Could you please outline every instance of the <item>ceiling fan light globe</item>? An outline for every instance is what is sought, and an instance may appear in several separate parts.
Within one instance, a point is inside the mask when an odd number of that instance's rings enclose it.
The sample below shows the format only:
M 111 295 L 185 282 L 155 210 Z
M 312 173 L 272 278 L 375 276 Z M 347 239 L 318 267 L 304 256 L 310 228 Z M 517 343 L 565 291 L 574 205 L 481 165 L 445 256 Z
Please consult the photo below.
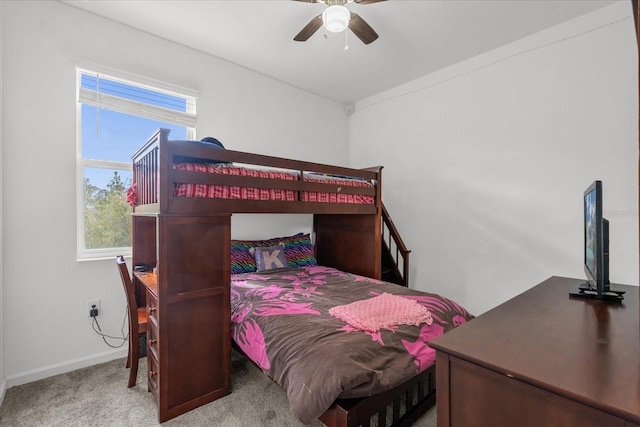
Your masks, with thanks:
M 344 31 L 348 27 L 351 14 L 347 8 L 341 5 L 333 5 L 326 8 L 322 14 L 323 26 L 327 31 L 335 33 Z

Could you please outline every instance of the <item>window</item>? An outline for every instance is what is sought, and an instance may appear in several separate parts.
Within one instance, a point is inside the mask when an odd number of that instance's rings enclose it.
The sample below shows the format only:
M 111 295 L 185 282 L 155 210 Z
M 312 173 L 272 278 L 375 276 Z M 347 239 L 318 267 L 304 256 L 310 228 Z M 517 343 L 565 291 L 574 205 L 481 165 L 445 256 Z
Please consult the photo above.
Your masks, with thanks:
M 131 155 L 160 127 L 171 129 L 171 139 L 195 139 L 195 94 L 185 94 L 183 89 L 173 90 L 166 85 L 155 83 L 149 84 L 138 78 L 120 78 L 78 68 L 77 74 L 78 112 L 78 171 L 77 176 L 78 224 L 77 259 L 93 259 L 111 257 L 119 254 L 131 255 L 131 207 L 125 202 L 126 191 L 132 183 Z

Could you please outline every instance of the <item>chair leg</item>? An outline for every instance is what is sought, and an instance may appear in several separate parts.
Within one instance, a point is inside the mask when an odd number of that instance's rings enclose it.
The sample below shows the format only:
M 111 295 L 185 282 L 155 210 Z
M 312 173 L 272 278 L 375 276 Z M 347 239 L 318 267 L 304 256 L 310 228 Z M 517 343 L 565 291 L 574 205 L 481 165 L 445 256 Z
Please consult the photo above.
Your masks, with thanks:
M 130 368 L 131 364 L 131 345 L 129 344 L 128 348 L 128 352 L 127 357 L 126 364 L 125 368 Z
M 139 357 L 139 340 L 136 335 L 136 339 L 132 339 L 130 335 L 129 341 L 129 345 L 131 349 L 130 356 L 130 363 L 131 365 L 129 378 L 128 385 L 129 388 L 134 386 L 136 383 L 138 367 Z

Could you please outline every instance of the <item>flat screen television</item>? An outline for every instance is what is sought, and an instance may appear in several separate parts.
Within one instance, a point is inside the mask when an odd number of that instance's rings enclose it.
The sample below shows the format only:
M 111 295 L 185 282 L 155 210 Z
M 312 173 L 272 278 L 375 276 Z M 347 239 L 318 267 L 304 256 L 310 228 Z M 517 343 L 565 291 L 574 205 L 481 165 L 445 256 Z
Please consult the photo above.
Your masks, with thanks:
M 572 295 L 582 297 L 612 301 L 621 301 L 623 292 L 611 289 L 609 278 L 609 221 L 603 217 L 603 195 L 602 182 L 597 180 L 592 183 L 584 192 L 583 204 L 584 226 L 584 242 L 583 246 L 584 262 L 584 269 L 587 279 Z
M 584 269 L 588 282 L 592 288 L 600 292 L 604 292 L 609 290 L 609 276 L 608 272 L 609 268 L 609 225 L 607 220 L 603 218 L 602 195 L 602 181 L 594 181 L 584 193 Z

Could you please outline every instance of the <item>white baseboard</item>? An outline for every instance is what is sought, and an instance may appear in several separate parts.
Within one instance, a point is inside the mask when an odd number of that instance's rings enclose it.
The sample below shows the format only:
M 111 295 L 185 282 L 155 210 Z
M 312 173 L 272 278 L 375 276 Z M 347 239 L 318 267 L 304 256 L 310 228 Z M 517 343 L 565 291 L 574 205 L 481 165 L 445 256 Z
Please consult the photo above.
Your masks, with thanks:
M 70 361 L 54 365 L 47 366 L 40 369 L 33 370 L 7 377 L 0 390 L 2 393 L 1 397 L 4 397 L 4 393 L 5 389 L 39 380 L 60 374 L 106 362 L 119 358 L 123 358 L 127 356 L 127 348 L 119 350 L 101 353 L 85 358 Z

